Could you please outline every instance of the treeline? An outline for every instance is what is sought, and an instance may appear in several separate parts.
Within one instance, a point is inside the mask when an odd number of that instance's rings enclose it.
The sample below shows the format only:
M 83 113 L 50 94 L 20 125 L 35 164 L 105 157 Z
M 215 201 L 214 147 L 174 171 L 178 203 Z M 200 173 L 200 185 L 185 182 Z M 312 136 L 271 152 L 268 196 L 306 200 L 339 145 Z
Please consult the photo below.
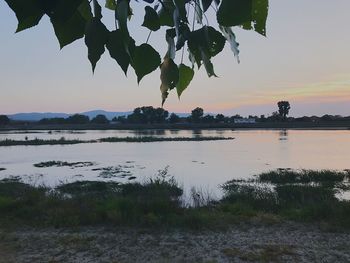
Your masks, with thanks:
M 222 114 L 212 115 L 214 114 L 206 114 L 202 108 L 198 107 L 192 110 L 189 116 L 184 117 L 173 113 L 169 114 L 169 112 L 162 108 L 155 108 L 151 106 L 147 106 L 135 108 L 132 113 L 126 116 L 117 116 L 110 120 L 105 116 L 101 114 L 91 119 L 88 116 L 80 114 L 75 114 L 66 118 L 45 118 L 37 122 L 43 125 L 58 125 L 71 124 L 78 125 L 95 124 L 99 125 L 118 124 L 163 124 L 167 123 L 171 124 L 182 123 L 198 123 L 209 124 L 222 123 L 226 124 L 241 123 L 286 122 L 309 122 L 316 123 L 321 122 L 346 121 L 350 121 L 350 116 L 346 117 L 338 115 L 325 115 L 321 117 L 315 116 L 307 116 L 295 118 L 293 117 L 287 117 L 289 113 L 290 107 L 289 102 L 283 101 L 278 103 L 278 111 L 274 112 L 268 116 L 263 115 L 259 116 L 253 116 L 251 115 L 246 118 L 240 115 L 226 116 Z M 10 120 L 6 115 L 0 115 L 0 126 L 5 126 L 16 122 Z

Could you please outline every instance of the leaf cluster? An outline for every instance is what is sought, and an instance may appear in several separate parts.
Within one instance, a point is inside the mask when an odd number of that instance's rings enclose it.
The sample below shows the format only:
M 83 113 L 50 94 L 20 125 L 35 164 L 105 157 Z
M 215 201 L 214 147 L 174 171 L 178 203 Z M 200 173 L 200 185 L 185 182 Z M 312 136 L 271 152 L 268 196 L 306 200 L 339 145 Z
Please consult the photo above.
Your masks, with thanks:
M 16 14 L 18 21 L 17 32 L 37 25 L 43 16 L 47 15 L 50 19 L 61 48 L 83 37 L 88 50 L 88 58 L 94 71 L 98 61 L 107 49 L 110 55 L 126 74 L 130 66 L 134 69 L 139 83 L 147 75 L 160 67 L 161 91 L 163 104 L 171 90 L 176 89 L 179 97 L 189 85 L 194 76 L 195 65 L 199 68 L 203 65 L 209 77 L 216 76 L 212 59 L 222 51 L 227 41 L 237 59 L 239 54 L 238 45 L 232 28 L 236 26 L 249 30 L 254 30 L 262 35 L 266 35 L 266 22 L 269 4 L 267 0 L 105 0 L 105 8 L 112 12 L 115 28 L 110 30 L 102 21 L 102 7 L 99 0 L 5 0 L 9 6 Z M 144 5 L 144 20 L 141 27 L 150 31 L 146 43 L 137 44 L 133 38 L 128 28 L 134 14 L 131 6 L 134 5 Z M 168 49 L 163 59 L 153 46 L 147 43 L 152 32 L 160 31 L 165 28 L 165 40 L 168 45 Z M 186 65 L 183 58 L 186 51 L 191 65 Z M 177 52 L 181 53 L 180 63 L 175 63 Z

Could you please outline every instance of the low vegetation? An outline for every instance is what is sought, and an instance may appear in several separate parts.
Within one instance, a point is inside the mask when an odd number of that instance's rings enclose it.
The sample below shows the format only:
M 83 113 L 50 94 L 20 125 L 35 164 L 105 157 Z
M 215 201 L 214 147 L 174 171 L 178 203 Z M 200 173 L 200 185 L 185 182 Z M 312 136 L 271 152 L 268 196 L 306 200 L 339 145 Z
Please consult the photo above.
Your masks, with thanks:
M 53 189 L 25 184 L 18 180 L 10 179 L 0 181 L 0 224 L 6 224 L 62 227 L 67 226 L 102 225 L 156 227 L 184 227 L 193 229 L 226 227 L 239 222 L 257 218 L 273 222 L 278 222 L 282 220 L 293 220 L 303 222 L 312 222 L 334 227 L 345 228 L 350 228 L 350 201 L 341 198 L 341 194 L 349 190 L 350 171 L 296 171 L 280 169 L 276 171 L 261 174 L 250 180 L 233 180 L 221 185 L 225 195 L 219 200 L 215 200 L 194 189 L 190 190 L 192 200 L 184 200 L 183 191 L 173 177 L 169 177 L 165 171 L 143 183 L 136 182 L 123 184 L 115 182 L 85 181 L 63 184 Z
M 39 168 L 58 167 L 69 167 L 74 168 L 92 166 L 96 164 L 92 162 L 74 162 L 56 161 L 48 161 L 46 162 L 42 162 L 34 164 L 33 166 Z
M 158 142 L 181 141 L 210 141 L 227 140 L 231 140 L 235 138 L 229 137 L 170 137 L 162 137 L 144 136 L 142 137 L 113 137 L 103 138 L 96 140 L 80 140 L 76 139 L 72 140 L 68 140 L 63 137 L 57 140 L 53 139 L 49 140 L 38 139 L 28 140 L 14 140 L 8 139 L 0 141 L 0 146 L 30 146 L 51 145 L 68 145 L 88 143 L 94 143 L 109 142 L 113 143 L 118 142 L 128 142 L 132 143 L 153 142 Z

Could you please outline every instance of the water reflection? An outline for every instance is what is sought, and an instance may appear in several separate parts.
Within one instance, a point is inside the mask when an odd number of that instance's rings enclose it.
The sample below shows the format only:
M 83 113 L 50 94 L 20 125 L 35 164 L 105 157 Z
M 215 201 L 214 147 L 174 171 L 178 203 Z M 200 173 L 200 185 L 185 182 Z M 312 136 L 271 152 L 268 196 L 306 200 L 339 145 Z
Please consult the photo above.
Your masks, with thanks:
M 34 167 L 34 163 L 53 161 L 78 162 L 93 162 L 97 164 L 94 168 L 116 167 L 128 165 L 132 162 L 135 167 L 129 169 L 138 181 L 156 174 L 159 169 L 169 165 L 170 174 L 186 187 L 208 187 L 212 189 L 218 189 L 218 185 L 234 178 L 247 178 L 259 173 L 279 168 L 306 169 L 350 169 L 350 130 L 339 131 L 335 130 L 324 131 L 314 130 L 310 131 L 298 130 L 170 130 L 122 131 L 109 130 L 111 131 L 86 131 L 82 134 L 72 134 L 67 131 L 49 134 L 47 130 L 40 133 L 34 132 L 23 134 L 12 132 L 0 133 L 0 140 L 7 138 L 23 140 L 26 135 L 31 139 L 35 137 L 42 139 L 58 139 L 63 136 L 67 139 L 77 138 L 83 140 L 88 140 L 106 137 L 149 136 L 189 137 L 196 136 L 217 136 L 234 137 L 234 140 L 226 141 L 179 142 L 135 143 L 109 143 L 87 144 L 60 146 L 28 146 L 0 147 L 0 167 L 7 169 L 0 172 L 0 178 L 19 175 L 32 175 L 43 174 L 38 179 L 49 185 L 67 181 L 80 180 L 117 180 L 121 178 L 100 178 L 98 171 L 82 167 L 72 169 L 68 167 L 51 167 L 42 169 Z M 281 138 L 286 139 L 280 143 Z
M 287 140 L 288 138 L 288 130 L 284 129 L 285 130 L 280 130 L 279 133 L 279 140 L 282 141 Z

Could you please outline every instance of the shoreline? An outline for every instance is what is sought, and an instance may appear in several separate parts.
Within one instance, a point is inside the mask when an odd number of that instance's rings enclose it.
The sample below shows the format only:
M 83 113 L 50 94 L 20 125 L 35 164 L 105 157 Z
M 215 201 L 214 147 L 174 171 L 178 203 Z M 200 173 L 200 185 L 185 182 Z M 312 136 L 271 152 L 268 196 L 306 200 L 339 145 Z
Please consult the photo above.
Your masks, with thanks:
M 295 122 L 276 122 L 266 123 L 244 124 L 227 124 L 223 123 L 219 124 L 191 123 L 167 124 L 119 124 L 97 125 L 92 124 L 80 125 L 41 125 L 29 123 L 25 124 L 19 124 L 10 126 L 0 127 L 0 131 L 20 131 L 43 130 L 189 130 L 206 129 L 211 130 L 228 129 L 251 130 L 273 130 L 277 129 L 304 130 L 350 130 L 350 122 L 346 121 L 342 121 L 338 122 L 334 121 L 335 122 L 319 122 L 315 123 Z

